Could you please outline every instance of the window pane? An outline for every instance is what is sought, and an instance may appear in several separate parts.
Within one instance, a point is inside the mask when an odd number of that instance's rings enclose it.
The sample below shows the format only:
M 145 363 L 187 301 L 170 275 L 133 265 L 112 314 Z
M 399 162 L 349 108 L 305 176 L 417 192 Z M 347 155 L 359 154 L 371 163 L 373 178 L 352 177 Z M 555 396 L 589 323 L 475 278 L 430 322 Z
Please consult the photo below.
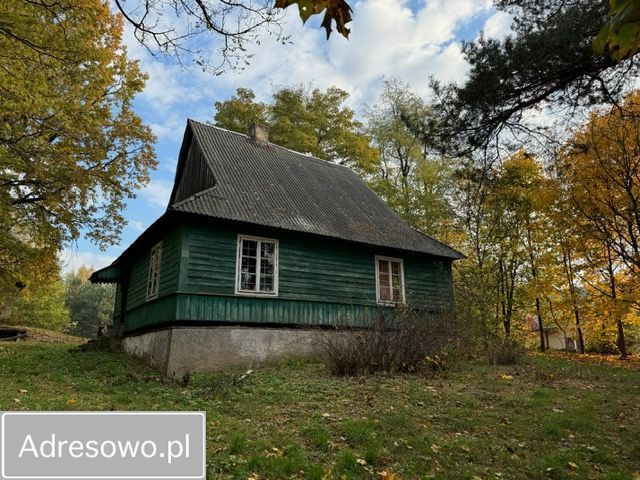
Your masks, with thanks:
M 273 259 L 274 258 L 275 250 L 275 244 L 271 242 L 267 242 L 263 241 L 262 243 L 261 241 L 261 257 L 269 259 Z
M 402 294 L 403 287 L 402 284 L 402 280 L 400 264 L 399 262 L 390 262 L 391 264 L 392 275 L 393 301 L 398 302 L 403 301 Z
M 273 259 L 271 259 L 261 258 L 261 262 L 260 273 L 262 274 L 269 275 L 273 275 L 274 268 L 274 264 Z
M 241 262 L 241 284 L 240 288 L 243 290 L 255 291 L 257 286 L 256 281 L 256 267 L 257 259 L 254 257 L 247 257 L 243 256 Z M 254 254 L 255 252 L 255 241 L 254 243 Z M 242 246 L 244 250 L 246 244 Z
M 273 292 L 274 290 L 274 285 L 273 276 L 269 275 L 260 275 L 260 291 L 263 292 Z
M 403 300 L 402 297 L 402 287 L 399 280 L 398 279 L 398 283 L 395 283 L 396 280 L 394 278 L 393 295 L 393 301 L 396 302 L 400 302 Z
M 242 273 L 241 278 L 241 289 L 244 290 L 251 291 L 255 291 L 256 289 L 256 274 Z
M 389 262 L 385 260 L 378 260 L 379 276 L 379 300 L 382 302 L 387 302 L 391 301 L 390 279 L 389 274 Z
M 398 262 L 392 261 L 394 262 L 389 262 L 391 265 L 392 269 L 392 273 L 395 277 L 396 275 L 399 276 L 400 274 L 400 263 Z
M 244 239 L 241 241 L 243 242 L 242 251 L 242 256 L 255 257 L 256 257 L 257 249 L 257 241 Z
M 381 286 L 379 294 L 380 300 L 382 302 L 387 302 L 391 301 L 391 297 L 390 290 L 389 286 Z

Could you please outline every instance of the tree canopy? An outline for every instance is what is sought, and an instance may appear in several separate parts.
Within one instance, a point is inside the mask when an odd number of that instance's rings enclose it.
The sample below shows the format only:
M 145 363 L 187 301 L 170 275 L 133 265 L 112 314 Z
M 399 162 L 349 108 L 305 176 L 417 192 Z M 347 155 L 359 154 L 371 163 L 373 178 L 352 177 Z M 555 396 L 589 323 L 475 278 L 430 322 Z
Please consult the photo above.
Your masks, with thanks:
M 325 91 L 301 86 L 276 89 L 273 94 L 273 99 L 269 104 L 256 102 L 254 92 L 245 88 L 238 89 L 235 95 L 229 99 L 215 104 L 216 110 L 214 121 L 217 126 L 242 133 L 246 133 L 250 124 L 255 121 L 269 126 L 269 140 L 278 145 L 303 153 L 307 153 L 322 159 L 367 170 L 372 168 L 377 160 L 377 152 L 369 145 L 370 139 L 363 131 L 363 124 L 355 118 L 355 112 L 345 105 L 349 94 L 333 86 Z
M 564 115 L 578 108 L 617 102 L 638 70 L 638 61 L 632 55 L 618 63 L 607 54 L 595 54 L 592 44 L 607 20 L 608 4 L 606 0 L 593 1 L 589 0 L 499 0 L 497 7 L 512 14 L 514 18 L 511 33 L 503 40 L 482 37 L 464 45 L 463 52 L 471 67 L 467 79 L 461 84 L 442 85 L 432 82 L 438 98 L 440 122 L 436 131 L 443 148 L 458 153 L 480 149 L 496 143 L 500 137 L 513 142 L 524 141 L 531 135 L 539 135 L 544 129 L 527 121 L 527 115 L 533 108 L 545 108 L 564 121 L 568 119 Z
M 98 245 L 105 246 L 116 242 L 125 220 L 120 213 L 128 197 L 147 182 L 149 169 L 156 165 L 152 145 L 154 139 L 150 130 L 132 110 L 133 97 L 144 88 L 145 78 L 137 63 L 129 60 L 122 39 L 123 19 L 109 11 L 108 5 L 100 0 L 66 0 L 51 3 L 12 1 L 0 3 L 0 162 L 0 279 L 3 292 L 17 282 L 24 282 L 41 259 L 53 259 L 63 243 L 77 239 L 83 232 Z

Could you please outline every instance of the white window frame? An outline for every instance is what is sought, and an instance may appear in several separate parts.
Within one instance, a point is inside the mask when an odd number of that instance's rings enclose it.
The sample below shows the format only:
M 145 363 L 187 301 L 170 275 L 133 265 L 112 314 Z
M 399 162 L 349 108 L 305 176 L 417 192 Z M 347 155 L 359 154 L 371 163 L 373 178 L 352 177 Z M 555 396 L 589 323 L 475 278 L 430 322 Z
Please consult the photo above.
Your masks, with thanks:
M 375 271 L 376 293 L 376 300 L 379 305 L 388 306 L 394 306 L 400 303 L 405 303 L 405 287 L 404 268 L 403 259 L 401 258 L 392 257 L 376 255 L 375 258 Z M 400 266 L 401 290 L 401 301 L 399 302 L 393 301 L 393 294 L 391 295 L 392 301 L 382 301 L 380 294 L 379 262 L 380 260 L 398 262 Z M 391 268 L 389 271 L 389 279 L 392 293 L 394 288 L 392 281 Z
M 160 241 L 151 248 L 149 258 L 149 262 L 147 282 L 146 302 L 157 298 L 159 293 L 162 255 L 162 241 Z M 155 269 L 157 276 L 155 286 L 155 290 L 151 280 Z
M 276 239 L 242 234 L 238 234 L 237 239 L 236 273 L 235 290 L 236 295 L 260 297 L 277 297 L 279 285 L 279 240 Z M 256 253 L 256 290 L 241 290 L 241 283 L 242 249 L 242 240 L 249 240 L 258 242 Z M 261 263 L 260 250 L 260 242 L 268 242 L 274 244 L 274 290 L 271 292 L 260 292 L 260 267 Z

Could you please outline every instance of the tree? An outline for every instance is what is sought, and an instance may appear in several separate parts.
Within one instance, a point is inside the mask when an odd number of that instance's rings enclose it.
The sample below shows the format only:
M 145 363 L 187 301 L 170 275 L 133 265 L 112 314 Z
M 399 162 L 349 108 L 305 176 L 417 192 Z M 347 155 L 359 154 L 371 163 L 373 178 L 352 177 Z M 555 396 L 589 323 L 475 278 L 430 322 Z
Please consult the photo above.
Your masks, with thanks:
M 439 122 L 434 125 L 437 138 L 444 149 L 456 153 L 485 148 L 503 141 L 526 140 L 532 136 L 539 138 L 545 130 L 528 122 L 526 116 L 531 109 L 544 107 L 552 110 L 564 123 L 576 108 L 615 103 L 638 72 L 638 60 L 632 56 L 618 63 L 608 56 L 594 54 L 592 43 L 605 22 L 608 8 L 608 1 L 575 0 L 499 0 L 496 5 L 514 16 L 511 34 L 502 40 L 481 37 L 464 45 L 463 52 L 471 67 L 468 77 L 462 85 L 442 85 L 432 82 L 438 98 Z M 426 131 L 427 135 L 433 136 L 434 132 Z
M 129 197 L 148 181 L 148 170 L 156 165 L 152 148 L 153 136 L 132 109 L 133 97 L 144 88 L 145 79 L 136 62 L 128 60 L 122 40 L 122 17 L 110 13 L 108 5 L 99 0 L 67 0 L 52 2 L 10 0 L 0 5 L 0 134 L 0 293 L 10 292 L 38 269 L 38 261 L 52 262 L 62 244 L 77 239 L 84 230 L 87 236 L 101 247 L 116 242 L 125 220 L 120 212 Z
M 614 60 L 618 61 L 626 59 L 636 54 L 640 51 L 640 4 L 635 0 L 610 0 L 610 9 L 608 15 L 609 19 L 603 27 L 594 41 L 594 46 L 596 53 L 601 54 L 607 52 L 611 55 Z
M 585 126 L 577 131 L 560 155 L 558 168 L 577 213 L 582 220 L 579 225 L 583 241 L 584 258 L 588 263 L 591 273 L 584 277 L 592 291 L 609 299 L 606 310 L 617 326 L 617 347 L 622 356 L 626 355 L 626 349 L 623 319 L 631 307 L 639 304 L 635 286 L 640 278 L 640 122 L 640 92 L 635 92 L 626 98 L 621 108 L 613 108 L 605 112 L 594 112 Z
M 375 169 L 365 177 L 373 190 L 377 193 L 412 226 L 431 235 L 445 235 L 445 226 L 452 218 L 451 209 L 446 196 L 451 186 L 451 169 L 447 162 L 438 155 L 432 155 L 429 146 L 424 143 L 422 137 L 409 129 L 404 119 L 408 117 L 422 119 L 429 115 L 429 108 L 423 100 L 410 90 L 408 85 L 396 79 L 385 81 L 382 93 L 374 106 L 367 109 L 366 116 L 366 130 L 379 154 L 379 161 Z
M 264 103 L 255 101 L 255 94 L 252 90 L 245 88 L 238 88 L 234 96 L 226 101 L 215 103 L 216 112 L 214 117 L 216 125 L 240 133 L 246 133 L 250 125 L 255 122 L 262 124 L 268 124 L 268 113 L 269 107 Z
M 246 133 L 251 122 L 256 121 L 269 125 L 270 142 L 303 153 L 308 153 L 319 158 L 344 165 L 351 165 L 363 170 L 370 170 L 377 160 L 376 151 L 369 146 L 370 140 L 363 132 L 363 126 L 355 117 L 354 111 L 344 105 L 349 97 L 347 93 L 335 87 L 330 88 L 323 92 L 318 89 L 309 90 L 303 86 L 277 89 L 273 94 L 273 100 L 270 104 L 256 103 L 254 93 L 248 89 L 238 89 L 234 97 L 222 102 L 215 102 L 216 111 L 214 119 L 217 126 L 240 132 Z
M 100 326 L 111 325 L 115 296 L 115 291 L 112 285 L 93 284 L 88 281 L 93 269 L 82 265 L 77 271 L 67 274 L 64 281 L 66 302 L 72 324 L 71 332 L 75 335 L 88 338 L 96 338 Z
M 511 248 L 520 243 L 528 265 L 531 282 L 530 287 L 534 300 L 540 335 L 540 350 L 545 351 L 546 344 L 544 336 L 545 325 L 543 311 L 544 293 L 549 285 L 544 280 L 551 278 L 542 271 L 548 262 L 550 219 L 549 215 L 555 189 L 551 188 L 550 181 L 543 174 L 540 164 L 523 149 L 506 160 L 502 166 L 497 195 L 499 202 L 498 206 L 503 212 L 503 221 L 510 221 L 509 229 L 513 232 L 517 232 L 518 238 L 513 238 Z
M 32 282 L 24 288 L 15 301 L 8 323 L 16 325 L 32 326 L 54 330 L 65 331 L 71 326 L 69 312 L 65 304 L 65 292 L 58 265 L 53 263 L 46 273 L 46 278 L 37 282 Z

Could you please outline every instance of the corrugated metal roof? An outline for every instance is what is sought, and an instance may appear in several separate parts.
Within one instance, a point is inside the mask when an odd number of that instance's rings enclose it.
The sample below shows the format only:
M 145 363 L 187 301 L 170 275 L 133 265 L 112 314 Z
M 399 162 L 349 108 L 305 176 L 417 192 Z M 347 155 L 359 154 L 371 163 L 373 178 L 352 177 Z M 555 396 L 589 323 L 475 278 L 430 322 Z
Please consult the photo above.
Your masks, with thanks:
M 251 140 L 247 136 L 198 122 L 189 119 L 188 126 L 193 132 L 193 139 L 201 149 L 215 178 L 214 186 L 169 206 L 172 210 L 320 235 L 377 246 L 394 248 L 456 259 L 463 258 L 462 254 L 442 243 L 413 229 L 383 202 L 351 169 L 274 145 L 257 143 Z
M 114 262 L 110 265 L 99 270 L 93 272 L 89 280 L 93 283 L 119 283 L 121 280 L 121 272 L 118 264 Z

